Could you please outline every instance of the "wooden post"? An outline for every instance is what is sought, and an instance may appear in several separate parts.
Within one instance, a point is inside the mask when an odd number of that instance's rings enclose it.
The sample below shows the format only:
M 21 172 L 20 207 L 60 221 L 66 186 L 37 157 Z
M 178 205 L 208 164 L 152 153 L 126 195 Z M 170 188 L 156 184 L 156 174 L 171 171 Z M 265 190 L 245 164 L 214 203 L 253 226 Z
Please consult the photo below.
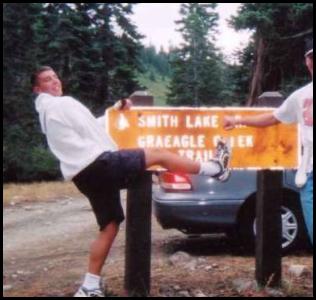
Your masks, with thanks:
M 151 96 L 148 92 L 144 91 L 137 91 L 130 95 L 129 99 L 131 99 L 133 103 L 134 106 L 153 106 L 154 104 L 154 100 L 153 96 Z
M 150 293 L 151 245 L 151 224 L 152 202 L 152 176 L 151 172 L 145 172 L 132 187 L 128 189 L 127 199 L 126 222 L 126 238 L 125 261 L 125 288 L 126 292 L 129 297 L 147 297 Z M 135 92 L 129 97 L 135 106 L 148 106 L 153 105 L 153 97 L 144 92 Z
M 283 175 L 282 171 L 275 171 L 265 170 L 258 172 L 257 183 L 258 190 L 257 194 L 256 213 L 256 278 L 258 285 L 262 287 L 266 286 L 277 287 L 281 285 L 281 253 L 282 231 L 281 214 L 282 192 L 282 185 Z
M 147 297 L 150 293 L 150 275 L 151 253 L 151 222 L 152 200 L 152 176 L 151 172 L 146 172 L 133 187 L 128 190 L 127 202 L 126 225 L 126 232 L 125 275 L 125 289 L 129 297 Z

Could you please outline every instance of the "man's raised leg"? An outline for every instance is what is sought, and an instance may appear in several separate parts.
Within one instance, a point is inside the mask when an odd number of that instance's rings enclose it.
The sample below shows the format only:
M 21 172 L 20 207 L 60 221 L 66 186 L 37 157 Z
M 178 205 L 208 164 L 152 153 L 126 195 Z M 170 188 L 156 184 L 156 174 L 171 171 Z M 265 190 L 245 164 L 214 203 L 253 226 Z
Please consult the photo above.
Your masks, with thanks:
M 148 149 L 144 149 L 145 153 L 146 168 L 156 165 L 158 165 L 172 172 L 180 172 L 194 174 L 198 174 L 200 170 L 200 163 L 180 156 L 164 149 L 156 148 L 150 148 Z
M 201 174 L 209 176 L 214 176 L 218 174 L 222 171 L 220 165 L 216 162 L 211 161 L 209 162 L 202 163 L 183 157 L 182 157 L 167 150 L 158 148 L 154 148 L 150 149 L 144 149 L 145 153 L 146 169 L 154 165 L 158 165 L 172 172 L 179 172 L 193 174 Z

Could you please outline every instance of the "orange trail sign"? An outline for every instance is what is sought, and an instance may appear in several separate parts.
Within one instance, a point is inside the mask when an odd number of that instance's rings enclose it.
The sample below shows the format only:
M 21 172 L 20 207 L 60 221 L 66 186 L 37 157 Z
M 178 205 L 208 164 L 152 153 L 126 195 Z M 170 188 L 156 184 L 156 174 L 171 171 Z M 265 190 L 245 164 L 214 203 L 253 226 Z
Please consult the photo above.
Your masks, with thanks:
M 231 168 L 236 169 L 250 168 L 255 169 L 286 169 L 297 168 L 300 159 L 299 134 L 297 125 L 290 125 L 280 124 L 264 128 L 241 126 L 229 131 L 223 130 L 222 123 L 225 115 L 242 116 L 248 116 L 272 111 L 272 109 L 266 108 L 190 108 L 136 107 L 126 111 L 118 111 L 110 108 L 106 113 L 106 128 L 107 132 L 120 149 L 145 148 L 163 148 L 197 161 L 207 161 L 212 158 L 217 140 L 221 137 L 228 139 L 232 150 Z

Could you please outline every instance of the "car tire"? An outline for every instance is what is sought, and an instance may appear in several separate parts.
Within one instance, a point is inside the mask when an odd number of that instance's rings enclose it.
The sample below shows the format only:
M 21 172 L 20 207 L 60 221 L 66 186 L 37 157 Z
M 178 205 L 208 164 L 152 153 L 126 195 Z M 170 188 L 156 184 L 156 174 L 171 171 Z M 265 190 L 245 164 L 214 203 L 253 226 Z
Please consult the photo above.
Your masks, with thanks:
M 305 225 L 301 209 L 299 200 L 296 195 L 292 194 L 287 194 L 281 208 L 282 212 L 282 252 L 285 254 L 295 249 L 301 248 L 306 245 L 307 239 Z M 255 202 L 253 197 L 252 200 L 248 202 L 241 212 L 239 219 L 237 233 L 239 239 L 244 246 L 248 249 L 255 250 Z

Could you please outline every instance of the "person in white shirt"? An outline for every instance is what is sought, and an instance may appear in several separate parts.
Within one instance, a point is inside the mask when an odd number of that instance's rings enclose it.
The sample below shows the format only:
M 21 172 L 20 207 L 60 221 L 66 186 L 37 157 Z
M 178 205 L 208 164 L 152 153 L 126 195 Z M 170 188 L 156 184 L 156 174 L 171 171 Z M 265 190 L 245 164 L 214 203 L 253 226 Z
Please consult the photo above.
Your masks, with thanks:
M 271 113 L 268 113 L 255 116 L 237 118 L 230 116 L 225 116 L 223 127 L 228 130 L 232 129 L 237 125 L 241 125 L 263 127 L 280 123 L 278 122 L 289 123 L 297 123 L 300 125 L 302 148 L 303 146 L 303 152 L 302 161 L 297 171 L 295 180 L 296 184 L 300 189 L 301 201 L 305 221 L 310 241 L 313 245 L 313 81 L 312 82 L 297 90 L 288 97 L 281 106 Z M 305 59 L 306 65 L 313 79 L 313 40 L 309 40 L 307 43 L 307 47 L 305 55 Z
M 107 135 L 106 131 L 88 109 L 74 98 L 67 96 L 63 96 L 62 84 L 54 70 L 50 67 L 41 67 L 32 74 L 31 81 L 34 93 L 38 95 L 34 102 L 39 116 L 42 131 L 46 136 L 49 148 L 58 159 L 63 177 L 67 180 L 72 180 L 81 192 L 86 195 L 90 202 L 100 228 L 100 233 L 91 246 L 88 270 L 83 284 L 75 295 L 77 297 L 104 297 L 100 284 L 100 273 L 119 228 L 119 224 L 125 219 L 120 201 L 119 190 L 129 186 L 150 166 L 159 165 L 170 171 L 199 174 L 216 178 L 223 181 L 228 179 L 230 172 L 228 168 L 229 160 L 229 151 L 224 143 L 219 148 L 213 160 L 201 163 L 182 157 L 162 149 L 150 149 L 118 150 L 116 146 Z M 131 107 L 131 100 L 117 102 L 122 109 Z

